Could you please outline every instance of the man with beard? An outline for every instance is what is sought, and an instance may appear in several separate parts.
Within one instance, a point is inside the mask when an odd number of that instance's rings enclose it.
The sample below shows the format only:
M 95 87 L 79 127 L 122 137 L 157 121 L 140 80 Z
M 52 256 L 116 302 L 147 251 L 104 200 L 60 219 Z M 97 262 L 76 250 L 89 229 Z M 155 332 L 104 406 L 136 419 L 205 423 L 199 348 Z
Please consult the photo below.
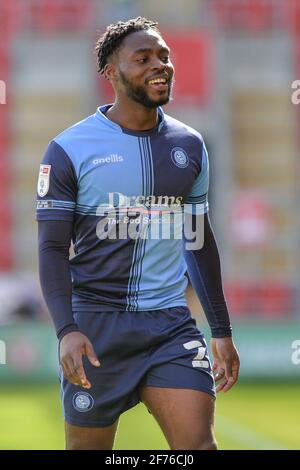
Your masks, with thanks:
M 40 168 L 38 187 L 37 218 L 39 222 L 39 253 L 41 286 L 59 338 L 60 375 L 67 449 L 112 449 L 120 414 L 142 401 L 158 422 L 171 449 L 216 449 L 213 427 L 215 391 L 228 391 L 238 379 L 239 359 L 233 342 L 230 321 L 223 293 L 218 251 L 208 217 L 208 156 L 202 137 L 197 131 L 165 114 L 161 107 L 170 101 L 174 72 L 169 49 L 154 22 L 140 17 L 110 25 L 97 42 L 98 71 L 114 86 L 115 103 L 100 106 L 95 113 L 56 136 L 49 145 Z M 205 340 L 187 306 L 185 292 L 187 284 L 186 268 L 201 301 L 211 329 L 215 378 L 219 383 L 216 389 Z M 196 227 L 195 233 L 184 230 L 185 240 L 175 235 L 175 220 L 185 206 L 187 219 Z M 156 220 L 169 221 L 170 229 L 169 236 L 151 236 Z M 69 248 L 73 240 L 75 256 L 69 261 Z M 204 236 L 204 244 L 197 243 Z M 146 212 L 147 223 L 142 219 Z

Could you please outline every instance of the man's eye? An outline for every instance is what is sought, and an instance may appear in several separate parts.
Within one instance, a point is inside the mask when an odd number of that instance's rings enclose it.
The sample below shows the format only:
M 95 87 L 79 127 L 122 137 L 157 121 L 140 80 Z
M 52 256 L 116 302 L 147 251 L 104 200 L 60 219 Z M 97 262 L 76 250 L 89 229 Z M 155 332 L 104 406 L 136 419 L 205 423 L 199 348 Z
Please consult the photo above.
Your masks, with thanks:
M 162 60 L 163 62 L 167 63 L 169 61 L 169 57 L 163 57 Z
M 139 63 L 145 63 L 147 60 L 147 58 L 141 58 L 137 60 Z

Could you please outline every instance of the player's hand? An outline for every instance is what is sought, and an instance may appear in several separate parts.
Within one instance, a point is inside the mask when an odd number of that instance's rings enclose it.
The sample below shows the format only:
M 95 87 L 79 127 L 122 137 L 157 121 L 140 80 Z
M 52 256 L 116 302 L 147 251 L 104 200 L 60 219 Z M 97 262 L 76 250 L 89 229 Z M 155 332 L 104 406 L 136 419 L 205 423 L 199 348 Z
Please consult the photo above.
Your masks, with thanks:
M 212 367 L 216 383 L 219 382 L 217 386 L 216 391 L 218 392 L 222 390 L 226 392 L 231 389 L 233 385 L 237 382 L 238 378 L 240 363 L 239 356 L 236 348 L 231 337 L 226 337 L 222 338 L 211 338 L 211 345 L 214 361 Z
M 87 378 L 83 367 L 82 356 L 86 355 L 92 365 L 99 368 L 100 363 L 94 351 L 92 344 L 86 336 L 79 332 L 75 331 L 67 334 L 63 337 L 60 343 L 60 363 L 62 367 L 65 378 L 70 382 L 76 385 L 80 385 L 84 388 L 91 388 L 91 385 Z

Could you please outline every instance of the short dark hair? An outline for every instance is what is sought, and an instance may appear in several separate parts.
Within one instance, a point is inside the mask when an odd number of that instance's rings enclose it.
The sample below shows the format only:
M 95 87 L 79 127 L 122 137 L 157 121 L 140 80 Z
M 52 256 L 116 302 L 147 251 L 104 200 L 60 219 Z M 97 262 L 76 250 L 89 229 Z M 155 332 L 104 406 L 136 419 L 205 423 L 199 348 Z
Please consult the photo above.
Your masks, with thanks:
M 107 64 L 107 60 L 109 56 L 115 52 L 120 46 L 125 37 L 130 34 L 138 31 L 152 29 L 160 34 L 160 33 L 157 27 L 158 23 L 139 16 L 139 17 L 129 20 L 125 22 L 120 21 L 115 24 L 111 24 L 107 27 L 105 32 L 98 40 L 96 44 L 95 51 L 97 55 L 97 63 L 98 67 L 97 71 L 103 74 L 105 65 Z

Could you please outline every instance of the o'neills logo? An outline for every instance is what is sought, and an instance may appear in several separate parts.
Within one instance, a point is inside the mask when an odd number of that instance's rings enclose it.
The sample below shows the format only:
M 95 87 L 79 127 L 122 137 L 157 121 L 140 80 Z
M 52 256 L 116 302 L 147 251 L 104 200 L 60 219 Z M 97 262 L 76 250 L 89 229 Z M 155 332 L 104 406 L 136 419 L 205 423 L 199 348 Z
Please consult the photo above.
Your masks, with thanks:
M 181 206 L 183 202 L 183 196 L 154 196 L 156 195 L 144 196 L 141 195 L 137 196 L 127 196 L 119 192 L 112 192 L 108 193 L 109 199 L 108 204 L 110 207 L 119 208 L 144 207 L 150 208 L 153 207 L 160 207 Z
M 123 161 L 124 160 L 123 156 L 116 154 L 110 154 L 109 156 L 93 159 L 93 164 L 95 165 L 99 165 L 107 163 L 118 163 Z

